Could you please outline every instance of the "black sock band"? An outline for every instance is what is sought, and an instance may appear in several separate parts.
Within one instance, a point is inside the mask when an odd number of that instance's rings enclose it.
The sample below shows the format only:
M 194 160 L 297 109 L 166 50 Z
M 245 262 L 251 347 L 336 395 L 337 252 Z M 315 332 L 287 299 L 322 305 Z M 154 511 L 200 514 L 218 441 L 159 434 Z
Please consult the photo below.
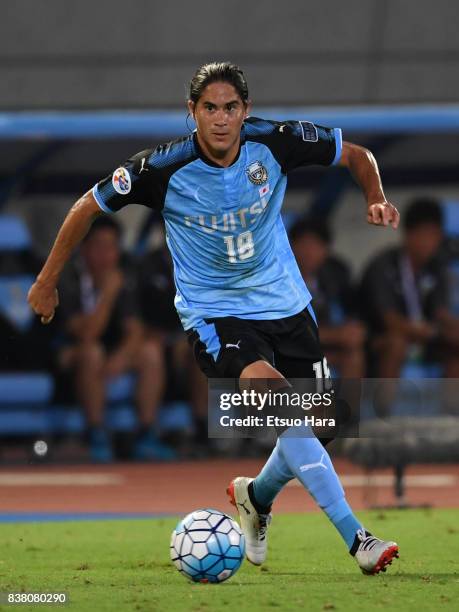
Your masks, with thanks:
M 353 544 L 349 552 L 354 557 L 361 543 L 361 539 L 359 537 L 357 533 L 356 533 Z M 365 537 L 366 537 L 373 535 L 369 532 L 365 530 Z
M 253 488 L 253 481 L 249 483 L 248 488 L 248 492 L 249 498 L 252 504 L 255 508 L 258 514 L 269 514 L 271 510 L 271 506 L 267 507 L 264 507 L 259 504 L 258 503 L 255 498 Z

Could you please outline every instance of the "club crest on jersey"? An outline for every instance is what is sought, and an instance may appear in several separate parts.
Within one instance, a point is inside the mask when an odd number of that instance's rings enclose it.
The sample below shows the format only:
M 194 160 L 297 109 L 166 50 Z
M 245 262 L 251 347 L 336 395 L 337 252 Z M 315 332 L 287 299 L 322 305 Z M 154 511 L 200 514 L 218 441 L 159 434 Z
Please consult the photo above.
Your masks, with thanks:
M 256 185 L 261 185 L 265 183 L 268 179 L 268 174 L 267 169 L 263 166 L 261 162 L 257 161 L 252 163 L 247 167 L 246 172 L 250 181 Z
M 131 178 L 127 169 L 123 167 L 119 167 L 114 171 L 112 178 L 112 184 L 116 192 L 122 195 L 125 195 L 129 193 L 131 189 Z

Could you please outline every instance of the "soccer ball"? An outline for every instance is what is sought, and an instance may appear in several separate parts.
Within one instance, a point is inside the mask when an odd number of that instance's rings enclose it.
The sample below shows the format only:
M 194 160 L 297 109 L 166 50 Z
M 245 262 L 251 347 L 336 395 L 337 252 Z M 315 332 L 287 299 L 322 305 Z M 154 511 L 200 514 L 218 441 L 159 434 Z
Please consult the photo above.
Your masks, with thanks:
M 228 579 L 238 570 L 245 556 L 245 538 L 238 524 L 229 516 L 217 510 L 211 509 L 203 509 L 192 512 L 180 521 L 172 533 L 170 547 L 171 559 L 179 571 L 188 578 L 196 582 L 222 582 Z

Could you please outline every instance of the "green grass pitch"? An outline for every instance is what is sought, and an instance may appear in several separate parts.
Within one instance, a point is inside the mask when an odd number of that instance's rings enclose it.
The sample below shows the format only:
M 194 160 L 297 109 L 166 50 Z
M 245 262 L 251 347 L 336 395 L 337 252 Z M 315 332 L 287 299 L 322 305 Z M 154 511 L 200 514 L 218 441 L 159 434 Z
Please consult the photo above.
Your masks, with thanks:
M 400 558 L 383 574 L 372 577 L 363 576 L 333 528 L 322 514 L 275 515 L 270 534 L 270 549 L 266 566 L 259 568 L 244 562 L 239 571 L 231 580 L 219 585 L 194 584 L 183 578 L 169 561 L 169 538 L 177 519 L 19 524 L 0 524 L 0 591 L 67 592 L 71 602 L 64 606 L 1 606 L 1 610 L 58 608 L 79 611 L 182 611 L 211 612 L 223 610 L 253 611 L 280 610 L 361 610 L 442 611 L 459 609 L 459 512 L 455 510 L 407 510 L 397 511 L 359 513 L 365 525 L 380 537 L 396 539 L 400 546 Z

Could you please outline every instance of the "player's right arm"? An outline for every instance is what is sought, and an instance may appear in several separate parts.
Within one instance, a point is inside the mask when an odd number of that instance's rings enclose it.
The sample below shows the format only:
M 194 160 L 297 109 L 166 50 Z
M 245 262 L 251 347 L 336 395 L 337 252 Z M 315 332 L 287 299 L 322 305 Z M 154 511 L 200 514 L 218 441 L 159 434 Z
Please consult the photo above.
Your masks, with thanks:
M 42 323 L 49 323 L 52 319 L 59 302 L 58 297 L 57 286 L 61 272 L 76 246 L 81 242 L 96 217 L 103 213 L 94 197 L 92 191 L 88 191 L 72 206 L 61 227 L 45 264 L 28 293 L 28 301 L 31 307 L 37 315 L 41 316 Z

